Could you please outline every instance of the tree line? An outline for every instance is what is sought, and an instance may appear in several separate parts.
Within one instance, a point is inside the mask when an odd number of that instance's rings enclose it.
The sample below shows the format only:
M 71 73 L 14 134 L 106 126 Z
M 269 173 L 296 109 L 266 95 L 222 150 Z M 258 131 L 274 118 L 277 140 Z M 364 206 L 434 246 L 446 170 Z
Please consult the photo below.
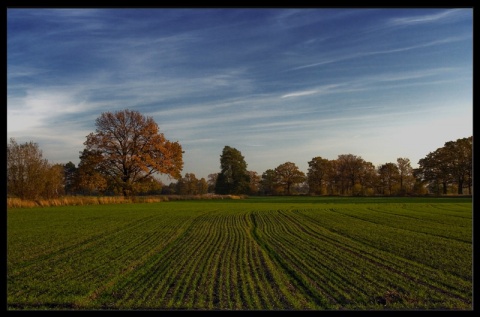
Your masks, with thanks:
M 194 173 L 181 174 L 183 167 L 183 151 L 179 142 L 172 142 L 166 139 L 152 118 L 144 116 L 138 112 L 127 110 L 103 113 L 95 120 L 96 130 L 86 136 L 85 147 L 79 154 L 80 162 L 77 167 L 71 162 L 64 164 L 50 164 L 43 156 L 38 144 L 31 141 L 19 145 L 13 137 L 7 145 L 7 197 L 17 197 L 23 199 L 53 198 L 65 195 L 146 195 L 167 194 L 190 195 L 213 193 L 219 194 L 272 195 L 292 195 L 296 194 L 366 196 L 379 195 L 420 195 L 473 194 L 473 136 L 446 142 L 444 146 L 429 153 L 418 162 L 419 168 L 413 169 L 409 158 L 397 158 L 396 162 L 389 162 L 377 166 L 354 154 L 342 154 L 332 160 L 317 156 L 308 161 L 308 170 L 305 174 L 292 162 L 286 162 L 259 174 L 249 169 L 245 159 L 239 150 L 226 145 L 220 156 L 220 172 L 208 174 L 208 179 L 197 179 Z M 177 181 L 166 185 L 154 177 L 160 174 L 168 175 Z

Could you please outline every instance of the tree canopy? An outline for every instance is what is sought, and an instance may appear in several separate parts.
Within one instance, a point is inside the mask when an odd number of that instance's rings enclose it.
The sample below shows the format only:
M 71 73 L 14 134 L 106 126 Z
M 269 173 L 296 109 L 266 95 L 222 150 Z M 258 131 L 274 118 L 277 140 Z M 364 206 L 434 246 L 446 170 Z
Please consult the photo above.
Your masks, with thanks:
M 7 195 L 11 197 L 17 197 L 23 199 L 52 198 L 62 195 L 64 190 L 64 178 L 63 167 L 58 164 L 50 164 L 47 160 L 42 157 L 42 152 L 37 144 L 31 141 L 21 144 L 17 143 L 15 139 L 11 137 L 10 144 L 7 144 Z
M 438 195 L 441 187 L 442 194 L 446 194 L 448 185 L 453 183 L 457 188 L 457 194 L 463 194 L 463 188 L 467 187 L 470 194 L 473 181 L 473 137 L 457 139 L 456 141 L 445 142 L 444 147 L 438 148 L 434 151 L 427 154 L 425 158 L 420 159 L 418 163 L 419 167 L 416 171 L 417 176 L 430 185 Z
M 163 134 L 159 132 L 159 127 L 151 117 L 144 116 L 139 112 L 126 109 L 122 111 L 102 113 L 96 120 L 96 129 L 94 133 L 90 133 L 84 143 L 85 149 L 81 154 L 79 168 L 94 171 L 94 177 L 101 176 L 106 180 L 108 187 L 118 190 L 126 196 L 136 192 L 138 186 L 144 181 L 156 173 L 168 175 L 176 179 L 181 178 L 181 172 L 183 168 L 183 153 L 181 145 L 177 142 L 172 142 L 166 139 Z
M 284 191 L 287 195 L 291 195 L 291 189 L 292 185 L 304 182 L 306 179 L 305 174 L 299 170 L 295 163 L 291 162 L 288 162 L 281 164 L 274 169 L 277 179 L 277 183 L 283 186 Z
M 221 170 L 216 179 L 215 192 L 219 194 L 248 194 L 250 187 L 250 177 L 247 168 L 247 164 L 240 151 L 229 146 L 225 146 L 222 152 L 220 159 Z

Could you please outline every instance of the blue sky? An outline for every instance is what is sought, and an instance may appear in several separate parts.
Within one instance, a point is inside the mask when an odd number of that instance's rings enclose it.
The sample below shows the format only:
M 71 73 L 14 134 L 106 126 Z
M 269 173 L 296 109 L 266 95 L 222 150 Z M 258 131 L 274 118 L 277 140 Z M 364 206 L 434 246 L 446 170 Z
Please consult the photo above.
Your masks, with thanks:
M 183 174 L 194 173 L 199 179 L 220 171 L 220 155 L 226 144 L 242 152 L 249 169 L 260 174 L 285 162 L 293 162 L 306 174 L 309 160 L 317 156 L 334 160 L 341 154 L 357 155 L 377 166 L 405 156 L 417 167 L 418 160 L 450 141 L 473 135 L 473 8 L 399 8 L 395 9 L 367 8 L 346 9 L 320 8 L 282 9 L 278 8 L 104 9 L 7 9 L 7 143 L 12 136 L 19 143 L 31 141 L 38 143 L 44 157 L 53 163 L 79 163 L 79 154 L 87 135 L 95 130 L 95 120 L 102 112 L 132 109 L 154 118 L 167 139 L 179 142 L 185 151 Z

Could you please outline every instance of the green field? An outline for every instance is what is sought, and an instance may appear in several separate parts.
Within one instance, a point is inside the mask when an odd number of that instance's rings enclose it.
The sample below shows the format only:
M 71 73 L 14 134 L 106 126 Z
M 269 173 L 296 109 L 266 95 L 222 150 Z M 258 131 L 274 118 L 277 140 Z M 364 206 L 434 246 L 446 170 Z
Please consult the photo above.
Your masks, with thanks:
M 473 310 L 473 207 L 471 198 L 330 198 L 300 197 L 271 198 L 263 197 L 240 200 L 181 201 L 154 203 L 13 209 L 7 211 L 7 309 L 51 309 L 232 310 L 345 310 L 422 309 Z

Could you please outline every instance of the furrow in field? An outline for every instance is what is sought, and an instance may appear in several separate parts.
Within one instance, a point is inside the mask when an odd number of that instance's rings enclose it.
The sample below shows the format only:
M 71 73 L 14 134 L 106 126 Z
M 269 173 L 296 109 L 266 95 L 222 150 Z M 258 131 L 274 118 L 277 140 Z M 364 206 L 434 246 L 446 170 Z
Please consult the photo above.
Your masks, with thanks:
M 404 207 L 401 211 L 395 211 L 399 208 L 391 208 L 368 207 L 370 208 L 355 210 L 355 214 L 362 217 L 362 219 L 367 219 L 373 222 L 397 228 L 401 228 L 414 232 L 423 233 L 447 239 L 453 239 L 462 242 L 471 243 L 472 237 L 472 224 L 471 219 L 464 219 L 464 218 L 453 221 L 451 217 L 439 217 L 437 214 L 436 219 L 431 219 L 431 217 L 422 217 L 419 212 L 414 212 L 415 216 L 406 213 L 405 210 L 408 208 Z M 461 231 L 456 230 L 452 230 L 452 226 L 458 226 L 463 227 L 466 229 Z M 416 219 L 414 221 L 415 225 L 412 227 L 412 219 Z
M 239 271 L 240 259 L 244 254 L 241 247 L 242 243 L 246 239 L 247 225 L 243 220 L 242 214 L 235 213 L 230 217 L 228 225 L 229 227 L 229 237 L 230 239 L 227 246 L 230 250 L 229 255 L 230 260 L 227 268 L 229 275 L 227 282 L 228 302 L 226 306 L 227 308 L 232 310 L 239 309 L 244 309 L 243 304 L 239 299 L 239 290 L 244 286 L 239 283 L 237 271 Z
M 346 302 L 365 297 L 370 293 L 377 291 L 382 285 L 377 277 L 369 277 L 377 271 L 377 267 L 369 266 L 361 266 L 361 269 L 356 268 L 360 265 L 358 257 L 348 257 L 343 253 L 338 251 L 337 245 L 328 240 L 320 239 L 317 231 L 309 231 L 304 227 L 308 225 L 305 221 L 301 226 L 297 221 L 296 217 L 285 214 L 284 215 L 292 225 L 292 230 L 288 231 L 291 236 L 297 236 L 303 243 L 297 247 L 302 254 L 304 254 L 305 260 L 312 264 L 310 274 L 315 275 L 316 272 L 321 272 L 320 267 L 326 272 L 328 279 L 325 283 L 337 285 L 336 289 L 340 296 L 339 301 Z M 342 265 L 338 265 L 340 261 Z
M 443 215 L 444 214 L 454 217 L 463 218 L 469 220 L 473 214 L 473 202 L 467 209 L 466 205 L 461 205 L 461 206 L 449 204 L 448 208 L 447 208 L 442 204 L 429 204 L 429 206 L 433 209 L 431 213 L 438 213 L 438 211 L 441 211 Z M 453 210 L 452 206 L 460 207 L 456 210 Z
M 214 227 L 210 221 L 205 221 L 197 232 L 202 232 L 202 240 L 194 254 L 191 254 L 191 258 L 195 260 L 195 265 L 191 267 L 192 276 L 188 283 L 187 290 L 183 298 L 183 307 L 192 307 L 205 308 L 207 303 L 205 295 L 208 290 L 208 281 L 211 281 L 213 262 L 212 264 L 213 255 L 216 250 L 213 248 L 208 248 L 207 246 L 211 245 L 215 246 L 219 244 L 221 236 L 217 235 L 216 242 L 212 243 L 212 237 L 215 237 L 214 231 Z
M 207 288 L 210 289 L 210 298 L 206 299 L 205 304 L 211 309 L 230 309 L 229 304 L 229 293 L 227 282 L 229 280 L 230 272 L 228 271 L 228 267 L 231 262 L 231 254 L 232 250 L 229 250 L 228 243 L 231 238 L 231 229 L 227 221 L 227 215 L 223 214 L 218 215 L 220 221 L 212 224 L 212 232 L 218 236 L 218 244 L 214 246 L 211 246 L 211 255 L 212 261 L 211 272 L 208 277 L 204 282 Z M 223 211 L 223 213 L 227 213 L 227 211 Z
M 247 254 L 245 260 L 246 265 L 244 267 L 243 273 L 247 279 L 247 295 L 249 299 L 250 297 L 253 304 L 249 309 L 261 309 L 263 306 L 263 299 L 260 294 L 259 281 L 258 252 L 259 251 L 251 242 L 247 246 Z
M 446 294 L 454 298 L 462 301 L 468 303 L 469 300 L 460 296 L 460 294 L 464 294 L 467 286 L 462 280 L 457 280 L 457 283 L 450 283 L 448 284 L 440 280 L 450 281 L 452 277 L 443 278 L 443 276 L 439 276 L 437 270 L 430 270 L 424 266 L 411 261 L 406 261 L 402 258 L 394 257 L 391 255 L 376 251 L 375 254 L 353 242 L 340 244 L 339 241 L 345 241 L 345 238 L 338 237 L 333 241 L 331 237 L 323 236 L 324 238 L 326 237 L 334 243 L 337 248 L 353 254 L 357 257 L 361 258 L 383 268 L 387 269 L 388 272 L 394 272 L 410 281 L 421 284 L 429 289 Z M 322 236 L 316 233 L 319 232 L 318 228 L 312 229 L 307 225 L 308 223 L 301 221 L 301 223 L 305 229 L 309 228 L 310 232 L 318 238 L 322 239 Z M 429 272 L 430 271 L 432 275 L 429 277 L 425 277 L 425 273 Z M 463 284 L 466 286 L 457 288 L 457 284 Z M 438 283 L 439 278 L 441 283 Z
M 38 301 L 38 292 L 35 285 L 35 280 L 43 280 L 45 284 L 50 284 L 51 291 L 47 293 L 55 292 L 59 298 L 66 296 L 71 296 L 71 288 L 77 288 L 76 293 L 81 294 L 82 290 L 74 285 L 86 285 L 85 280 L 91 280 L 94 287 L 96 282 L 100 283 L 111 275 L 115 273 L 115 267 L 120 269 L 121 265 L 112 261 L 112 251 L 118 253 L 110 247 L 118 241 L 119 234 L 122 236 L 128 232 L 124 226 L 118 231 L 112 232 L 98 240 L 89 242 L 84 246 L 77 245 L 77 248 L 69 248 L 65 254 L 59 254 L 55 252 L 55 256 L 48 256 L 43 258 L 36 266 L 31 269 L 23 268 L 19 278 L 18 272 L 11 272 L 10 278 L 15 279 L 17 284 L 22 278 L 27 278 L 30 282 L 30 288 L 25 290 L 26 297 L 30 292 Z M 141 225 L 145 225 L 148 221 L 144 219 L 129 228 L 131 229 Z M 48 280 L 45 280 L 44 276 L 48 276 Z M 84 287 L 84 292 L 89 291 Z
M 235 309 L 253 309 L 252 301 L 254 302 L 251 290 L 251 281 L 250 274 L 247 274 L 245 269 L 248 263 L 248 254 L 252 247 L 250 242 L 253 242 L 249 239 L 248 232 L 250 225 L 247 218 L 248 213 L 242 214 L 242 231 L 247 230 L 247 232 L 241 232 L 241 239 L 238 240 L 235 247 L 238 251 L 236 254 L 236 267 L 232 276 L 236 282 L 231 284 L 236 286 L 235 302 L 236 301 Z M 234 288 L 233 292 L 235 292 Z
M 246 251 L 244 260 L 241 271 L 242 272 L 242 276 L 245 280 L 244 284 L 245 286 L 243 293 L 247 309 L 261 309 L 261 305 L 259 296 L 257 280 L 257 272 L 254 266 L 254 260 L 256 251 L 255 247 L 252 243 L 248 243 L 246 247 Z
M 458 211 L 454 211 L 451 209 L 441 209 L 441 213 L 434 209 L 434 206 L 429 204 L 404 204 L 400 206 L 394 205 L 372 205 L 364 208 L 371 210 L 393 215 L 399 216 L 407 218 L 445 225 L 449 225 L 453 224 L 458 225 L 463 223 L 466 224 L 471 224 L 471 209 L 466 212 L 464 210 Z M 445 211 L 450 211 L 450 213 L 446 213 Z
M 130 235 L 128 241 L 119 240 L 116 246 L 112 243 L 106 243 L 111 246 L 112 253 L 108 259 L 109 263 L 113 261 L 121 263 L 128 264 L 128 266 L 123 267 L 120 274 L 123 274 L 130 269 L 140 266 L 139 256 L 142 257 L 153 249 L 159 249 L 169 244 L 171 240 L 175 238 L 180 232 L 182 226 L 174 227 L 170 225 L 168 229 L 161 226 L 158 228 L 154 227 L 150 228 L 142 228 L 142 232 L 135 232 Z M 73 277 L 84 280 L 95 279 L 95 273 L 98 271 L 98 267 L 94 267 L 88 271 L 80 271 L 78 277 Z
M 258 248 L 253 242 L 249 233 L 251 225 L 242 213 L 237 219 L 241 220 L 242 226 L 242 231 L 237 231 L 238 237 L 242 242 L 239 247 L 240 252 L 235 253 L 235 267 L 232 269 L 237 272 L 237 283 L 240 289 L 244 303 L 237 305 L 242 309 L 268 309 L 275 306 L 277 302 L 273 294 L 275 285 L 266 284 L 262 281 L 264 272 L 267 270 L 262 264 L 260 260 L 261 255 Z M 237 292 L 232 287 L 231 292 Z
M 176 241 L 170 250 L 164 257 L 156 259 L 151 268 L 145 271 L 142 279 L 150 279 L 150 271 L 153 270 L 157 273 L 155 279 L 151 279 L 152 288 L 146 297 L 148 306 L 153 308 L 172 307 L 182 308 L 182 300 L 190 277 L 201 263 L 207 263 L 207 269 L 209 265 L 208 259 L 216 249 L 208 247 L 219 245 L 220 237 L 211 231 L 211 224 L 215 222 L 216 217 L 210 217 L 210 215 L 197 218 L 186 234 Z M 138 284 L 138 280 L 134 280 L 133 285 Z M 161 266 L 164 270 L 159 270 Z
M 251 252 L 256 251 L 261 257 L 262 265 L 266 267 L 268 270 L 265 275 L 267 276 L 267 284 L 276 286 L 273 295 L 275 299 L 275 303 L 272 309 L 310 309 L 319 307 L 306 300 L 305 294 L 284 268 L 278 266 L 276 254 L 271 254 L 272 250 L 264 241 L 264 232 L 258 228 L 263 225 L 258 223 L 264 221 L 263 216 L 265 213 L 269 213 L 272 211 L 254 211 L 249 214 L 250 232 L 251 238 L 250 242 L 251 246 Z M 282 222 L 272 221 L 277 226 L 284 226 Z M 269 229 L 270 226 L 262 228 Z
M 269 242 L 281 256 L 280 258 L 294 268 L 295 271 L 302 276 L 307 283 L 307 285 L 316 291 L 328 294 L 333 305 L 341 305 L 349 299 L 344 296 L 355 297 L 356 287 L 343 278 L 332 269 L 337 264 L 338 258 L 333 261 L 329 261 L 328 257 L 316 253 L 316 257 L 312 254 L 310 248 L 305 248 L 305 242 L 308 238 L 303 235 L 298 235 L 298 228 L 293 228 L 273 237 Z
M 212 294 L 213 294 L 213 282 L 212 277 L 214 273 L 214 268 L 215 264 L 214 261 L 216 249 L 209 246 L 216 246 L 219 244 L 222 237 L 218 233 L 214 225 L 215 224 L 210 221 L 204 223 L 204 231 L 202 229 L 203 239 L 196 253 L 191 257 L 198 263 L 195 274 L 195 278 L 192 282 L 191 290 L 192 294 L 191 306 L 200 309 L 208 309 Z
M 472 260 L 468 255 L 471 254 L 471 244 L 449 239 L 435 238 L 422 233 L 416 233 L 410 232 L 401 228 L 393 228 L 363 220 L 351 215 L 352 212 L 335 210 L 324 210 L 319 217 L 316 212 L 312 211 L 307 212 L 316 222 L 336 233 L 345 236 L 374 248 L 399 256 L 407 260 L 416 262 L 431 267 L 435 270 L 447 268 L 448 272 L 461 278 L 471 279 L 471 272 L 470 268 Z
M 231 287 L 230 283 L 237 283 L 232 280 L 239 264 L 238 257 L 238 249 L 235 248 L 235 241 L 247 239 L 246 230 L 239 231 L 236 219 L 241 219 L 237 213 L 236 215 L 224 215 L 225 223 L 221 224 L 224 226 L 221 230 L 224 234 L 223 260 L 221 262 L 221 270 L 223 278 L 218 281 L 223 294 L 221 304 L 222 309 L 232 309 L 234 304 L 228 301 L 235 297 L 237 290 Z M 249 264 L 250 270 L 245 273 L 253 276 L 252 285 L 255 287 L 252 293 L 247 294 L 246 299 L 246 303 L 238 304 L 246 306 L 240 306 L 241 309 L 269 309 L 275 300 L 272 294 L 273 292 L 270 285 L 266 283 L 264 276 L 266 269 L 261 262 L 261 255 L 254 248 L 247 258 Z
M 71 241 L 71 242 L 66 241 L 62 244 L 70 244 L 57 249 L 47 249 L 49 246 L 39 246 L 35 249 L 29 249 L 31 255 L 23 260 L 21 263 L 15 263 L 15 267 L 28 269 L 30 266 L 34 266 L 39 262 L 43 262 L 52 258 L 61 257 L 71 258 L 81 250 L 87 249 L 93 245 L 96 245 L 109 238 L 113 235 L 120 235 L 128 231 L 137 226 L 140 226 L 150 221 L 155 216 L 150 216 L 150 217 L 137 220 L 125 225 L 121 227 L 111 226 L 113 227 L 103 227 L 101 233 L 96 232 L 94 235 L 84 239 Z
M 202 219 L 205 221 L 197 224 L 192 229 L 192 235 L 188 235 L 178 243 L 186 244 L 190 244 L 192 239 L 194 239 L 199 232 L 208 232 L 205 236 L 207 240 L 200 245 L 194 261 L 188 252 L 183 252 L 181 257 L 176 260 L 176 262 L 184 261 L 193 265 L 184 265 L 184 272 L 180 271 L 175 279 L 177 283 L 183 283 L 184 291 L 179 293 L 177 290 L 172 290 L 173 296 L 180 297 L 178 306 L 187 305 L 188 298 L 194 298 L 194 294 L 185 293 L 186 290 L 195 291 L 195 286 L 194 279 L 190 280 L 187 278 L 183 279 L 182 276 L 186 275 L 188 271 L 194 272 L 200 269 L 205 273 L 201 275 L 206 277 L 203 283 L 199 283 L 197 287 L 201 289 L 206 295 L 203 300 L 204 309 L 211 309 L 220 303 L 220 299 L 225 295 L 222 292 L 221 286 L 216 277 L 223 274 L 222 269 L 219 265 L 222 259 L 220 254 L 223 250 L 224 237 L 220 228 L 224 226 L 220 224 L 223 219 L 217 215 L 211 219 Z M 200 263 L 209 263 L 202 268 Z M 206 227 L 209 230 L 205 231 Z M 187 298 L 183 299 L 184 295 Z M 164 304 L 169 306 L 169 303 Z
M 308 284 L 303 273 L 304 267 L 297 264 L 292 258 L 297 258 L 297 254 L 293 253 L 287 249 L 285 244 L 279 244 L 278 239 L 283 239 L 281 235 L 275 235 L 275 230 L 286 225 L 275 216 L 275 212 L 259 212 L 252 215 L 252 220 L 254 224 L 253 235 L 257 242 L 272 259 L 275 263 L 279 264 L 284 273 L 290 277 L 292 296 L 304 296 L 310 300 L 301 300 L 296 304 L 301 306 L 305 309 L 320 308 L 329 308 L 336 304 L 336 300 L 324 289 L 317 290 L 311 288 Z M 302 294 L 297 294 L 298 291 Z
M 289 283 L 283 276 L 278 277 L 279 273 L 275 274 L 278 270 L 273 263 L 269 260 L 268 256 L 262 249 L 255 237 L 255 227 L 253 212 L 248 220 L 249 228 L 247 250 L 248 253 L 245 258 L 246 264 L 242 267 L 248 284 L 248 291 L 247 296 L 252 298 L 253 304 L 252 309 L 279 309 L 279 307 L 291 308 L 296 304 L 289 302 L 293 298 L 288 298 L 286 292 L 281 290 L 286 288 Z
M 183 222 L 185 229 L 180 233 L 169 238 L 169 243 L 166 245 L 155 245 L 147 252 L 137 259 L 136 265 L 131 266 L 103 287 L 93 292 L 95 296 L 90 299 L 97 301 L 96 305 L 113 306 L 124 301 L 130 305 L 140 305 L 144 300 L 149 298 L 149 292 L 155 289 L 155 285 L 160 282 L 167 283 L 169 279 L 164 277 L 172 275 L 177 268 L 178 270 L 178 265 L 174 262 L 179 252 L 177 248 L 183 244 L 179 243 L 188 232 L 201 215 L 200 215 L 187 222 Z M 153 286 L 148 288 L 145 285 Z
M 300 256 L 294 257 L 297 255 L 290 253 L 289 255 L 287 251 L 283 251 L 286 250 L 293 249 L 293 243 L 289 243 L 291 239 L 280 240 L 282 235 L 288 235 L 295 236 L 296 231 L 292 231 L 289 233 L 284 233 L 273 238 L 271 242 L 273 244 L 278 244 L 277 251 L 281 252 L 285 255 L 280 258 L 283 259 L 289 259 L 296 258 L 296 262 L 301 262 L 303 258 Z M 392 279 L 391 272 L 393 271 L 405 277 L 405 273 L 399 270 L 392 270 L 392 269 L 387 272 L 390 274 L 385 274 L 386 280 L 387 281 Z M 370 264 L 374 264 L 373 271 L 376 267 L 378 272 L 378 267 L 382 267 L 384 269 L 388 266 L 382 265 L 382 262 L 376 261 L 370 259 L 366 259 L 372 263 Z M 302 269 L 306 271 L 308 262 L 303 261 L 302 266 L 297 266 L 297 272 L 302 272 Z M 341 248 L 342 250 L 351 252 L 348 245 L 337 244 L 336 248 Z M 428 287 L 436 291 L 440 291 L 439 287 L 429 284 L 427 284 Z M 352 253 L 357 258 L 362 258 L 362 253 Z M 407 282 L 415 282 L 419 281 L 410 277 Z M 326 255 L 322 256 L 322 261 L 326 261 Z M 356 277 L 354 280 L 357 282 L 362 278 Z M 301 226 L 305 225 L 305 221 L 301 221 Z M 458 299 L 458 295 L 452 294 L 451 295 Z M 350 291 L 349 294 L 351 295 L 355 292 Z M 342 262 L 344 258 L 345 260 L 345 255 L 343 255 Z M 310 241 L 306 237 L 305 241 Z M 329 291 L 329 293 L 334 293 L 336 292 Z M 341 283 L 336 286 L 342 285 Z M 305 252 L 309 252 L 306 249 Z M 444 289 L 443 292 L 447 292 Z M 307 272 L 303 274 L 308 274 Z M 314 231 L 311 232 L 314 233 Z M 387 276 L 390 275 L 390 277 Z
M 220 232 L 222 244 L 218 251 L 219 256 L 218 259 L 218 269 L 221 274 L 218 280 L 215 281 L 218 287 L 218 291 L 221 295 L 221 298 L 218 302 L 216 309 L 233 309 L 235 302 L 231 300 L 236 296 L 231 289 L 236 282 L 234 279 L 235 277 L 235 256 L 239 250 L 234 248 L 235 240 L 241 239 L 241 236 L 237 235 L 239 228 L 234 227 L 238 225 L 234 219 L 238 216 L 224 209 L 222 216 L 222 221 L 214 228 Z
M 182 288 L 180 288 L 176 295 L 177 300 L 177 304 L 172 307 L 182 308 L 189 307 L 190 303 L 189 302 L 193 296 L 195 285 L 195 276 L 199 266 L 201 262 L 188 260 L 188 265 L 184 266 L 184 272 L 180 273 L 183 276 L 178 278 L 179 282 L 182 283 Z M 209 244 L 206 248 L 211 247 L 213 252 L 218 252 L 223 249 L 224 239 L 220 238 L 221 234 L 218 239 L 218 243 L 213 244 L 210 246 Z M 197 226 L 195 231 L 198 232 L 205 230 L 205 226 L 209 226 L 211 225 L 215 227 L 221 223 L 220 226 L 224 225 L 219 221 L 211 221 L 208 223 L 202 224 L 202 227 Z M 223 288 L 219 291 L 221 292 L 221 298 L 225 297 L 225 291 Z M 206 246 L 205 243 L 200 250 L 203 254 Z M 189 250 L 184 250 L 187 251 L 183 254 L 190 256 Z M 190 242 L 186 241 L 184 242 L 188 244 Z M 191 236 L 192 239 L 197 237 Z M 203 260 L 202 256 L 198 257 Z M 218 220 L 222 220 L 222 218 L 218 218 Z

